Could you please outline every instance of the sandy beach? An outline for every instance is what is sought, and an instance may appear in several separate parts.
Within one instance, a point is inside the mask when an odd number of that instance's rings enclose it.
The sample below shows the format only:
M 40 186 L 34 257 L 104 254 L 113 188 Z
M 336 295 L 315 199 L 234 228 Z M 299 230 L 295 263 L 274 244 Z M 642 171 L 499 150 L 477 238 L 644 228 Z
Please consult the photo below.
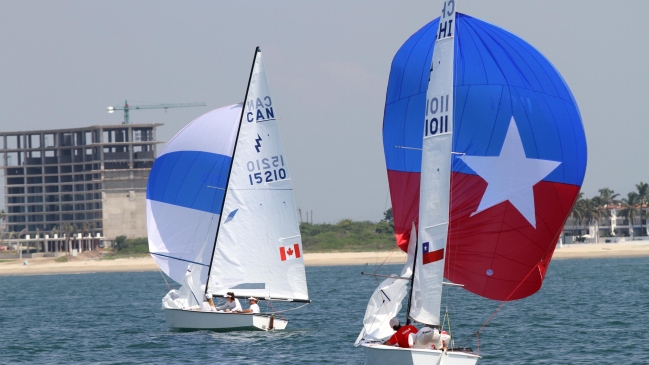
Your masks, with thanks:
M 82 273 L 107 272 L 132 272 L 157 271 L 158 267 L 151 257 L 141 257 L 137 258 L 126 258 L 107 260 L 103 260 L 96 258 L 84 259 L 77 259 L 66 262 L 56 262 L 54 258 L 43 258 L 27 259 L 27 265 L 22 264 L 24 260 L 15 259 L 0 262 L 0 276 L 17 275 L 77 274 Z M 600 258 L 649 257 L 649 241 L 634 243 L 602 244 L 581 244 L 565 245 L 555 250 L 554 259 L 579 259 Z M 329 253 L 305 253 L 304 258 L 306 266 L 373 265 L 382 264 L 397 264 L 404 263 L 407 255 L 399 250 L 387 252 L 351 252 Z

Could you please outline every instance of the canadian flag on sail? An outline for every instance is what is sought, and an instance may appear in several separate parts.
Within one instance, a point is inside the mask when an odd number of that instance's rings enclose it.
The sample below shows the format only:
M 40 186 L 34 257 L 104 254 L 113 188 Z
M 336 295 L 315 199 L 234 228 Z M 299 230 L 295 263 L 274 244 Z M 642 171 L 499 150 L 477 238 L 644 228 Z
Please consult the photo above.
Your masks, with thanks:
M 293 244 L 295 245 L 289 246 L 283 246 L 279 248 L 281 261 L 283 261 L 300 258 L 301 256 L 299 245 L 298 243 Z

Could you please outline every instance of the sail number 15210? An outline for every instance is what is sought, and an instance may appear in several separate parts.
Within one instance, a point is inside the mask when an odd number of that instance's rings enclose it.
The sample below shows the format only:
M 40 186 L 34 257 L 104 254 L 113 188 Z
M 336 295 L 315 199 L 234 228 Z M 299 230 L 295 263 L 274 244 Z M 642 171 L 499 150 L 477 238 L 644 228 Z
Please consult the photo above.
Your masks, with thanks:
M 287 176 L 283 156 L 279 155 L 280 156 L 273 156 L 269 158 L 264 158 L 259 160 L 247 161 L 247 168 L 250 173 L 249 178 L 250 185 L 266 183 L 285 179 Z

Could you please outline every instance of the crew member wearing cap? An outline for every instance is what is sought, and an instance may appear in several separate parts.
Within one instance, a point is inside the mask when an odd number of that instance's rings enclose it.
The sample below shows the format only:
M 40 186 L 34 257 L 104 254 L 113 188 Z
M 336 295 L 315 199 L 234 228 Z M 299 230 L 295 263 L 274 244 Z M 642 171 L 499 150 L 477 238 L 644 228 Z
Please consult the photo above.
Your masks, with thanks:
M 200 310 L 206 312 L 214 312 L 216 311 L 212 298 L 212 294 L 206 292 L 204 301 L 202 302 L 200 306 Z
M 402 348 L 411 348 L 414 343 L 414 335 L 418 332 L 417 328 L 411 325 L 401 326 L 398 318 L 395 317 L 390 320 L 390 325 L 396 332 L 388 340 L 384 342 L 384 345 L 397 345 Z
M 260 313 L 260 309 L 257 303 L 258 303 L 258 299 L 254 297 L 249 297 L 251 298 L 248 298 L 250 306 L 249 309 L 243 310 L 239 312 L 243 313 Z
M 224 305 L 216 307 L 217 310 L 228 312 L 232 312 L 241 311 L 242 309 L 241 305 L 238 299 L 236 299 L 234 293 L 232 292 L 228 292 L 224 297 L 226 298 L 226 302 Z

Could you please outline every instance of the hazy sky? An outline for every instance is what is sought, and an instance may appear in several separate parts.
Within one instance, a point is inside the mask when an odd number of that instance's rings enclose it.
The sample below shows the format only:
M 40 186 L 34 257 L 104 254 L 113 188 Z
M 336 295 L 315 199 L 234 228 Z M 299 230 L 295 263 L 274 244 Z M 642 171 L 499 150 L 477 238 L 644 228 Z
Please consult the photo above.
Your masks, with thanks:
M 270 87 L 292 173 L 297 207 L 314 211 L 315 222 L 334 222 L 343 218 L 378 220 L 390 205 L 382 144 L 382 119 L 389 68 L 395 52 L 409 36 L 439 14 L 443 0 L 392 1 L 158 1 L 3 1 L 0 16 L 0 131 L 63 128 L 122 123 L 122 113 L 106 114 L 106 107 L 128 100 L 154 102 L 206 102 L 208 107 L 131 112 L 131 123 L 161 122 L 157 137 L 165 142 L 191 120 L 211 109 L 243 100 L 255 46 L 262 47 Z M 605 186 L 625 195 L 640 181 L 649 181 L 649 121 L 645 111 L 649 97 L 649 1 L 539 0 L 458 0 L 458 10 L 502 27 L 531 43 L 553 62 L 571 88 L 581 110 L 588 142 L 589 161 L 583 190 L 589 197 Z

